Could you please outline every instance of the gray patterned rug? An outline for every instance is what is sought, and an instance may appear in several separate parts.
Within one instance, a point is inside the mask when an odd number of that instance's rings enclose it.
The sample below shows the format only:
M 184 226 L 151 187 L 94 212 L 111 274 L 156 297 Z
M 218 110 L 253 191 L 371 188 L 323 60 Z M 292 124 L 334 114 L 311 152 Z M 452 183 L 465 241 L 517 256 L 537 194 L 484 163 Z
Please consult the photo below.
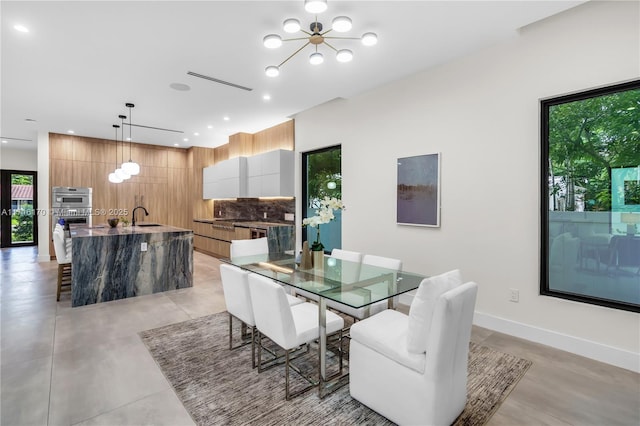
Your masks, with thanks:
M 377 425 L 392 424 L 388 420 L 350 397 L 347 385 L 321 400 L 314 389 L 290 401 L 284 401 L 284 366 L 279 366 L 259 374 L 251 368 L 251 345 L 232 351 L 228 351 L 228 314 L 224 312 L 143 332 L 139 335 L 197 425 L 242 424 L 278 425 L 283 424 L 340 424 Z M 530 361 L 472 343 L 469 356 L 468 399 L 465 409 L 457 420 L 456 425 L 484 425 L 531 365 Z M 317 370 L 317 351 L 313 347 L 308 355 L 302 356 L 293 362 L 310 375 Z M 293 390 L 307 385 L 297 374 L 292 372 L 290 377 Z M 233 335 L 238 337 L 239 330 Z

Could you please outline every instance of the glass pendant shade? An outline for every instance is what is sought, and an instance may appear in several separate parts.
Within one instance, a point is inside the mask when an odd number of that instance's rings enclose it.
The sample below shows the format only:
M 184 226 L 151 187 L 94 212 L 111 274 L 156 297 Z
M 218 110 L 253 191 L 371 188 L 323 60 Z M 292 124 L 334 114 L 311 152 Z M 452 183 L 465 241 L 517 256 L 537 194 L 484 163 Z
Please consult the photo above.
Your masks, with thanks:
M 140 166 L 136 163 L 130 160 L 127 162 L 123 163 L 121 167 L 124 172 L 129 175 L 132 176 L 138 175 L 140 171 Z
M 363 34 L 363 35 L 361 39 L 363 45 L 368 46 L 372 46 L 376 44 L 377 44 L 377 36 L 375 33 L 370 32 Z
M 265 68 L 265 72 L 267 76 L 272 77 L 277 77 L 279 74 L 279 67 L 275 66 L 269 66 Z
M 126 174 L 121 168 L 117 168 L 114 172 L 117 177 L 122 180 L 126 180 L 126 179 L 130 178 L 130 175 Z
M 336 54 L 336 59 L 340 62 L 344 63 L 349 62 L 353 59 L 353 54 L 351 50 L 345 49 L 341 49 L 343 50 L 339 50 Z
M 346 32 L 352 29 L 352 23 L 351 19 L 345 16 L 339 16 L 335 18 L 334 18 L 332 22 L 332 29 L 337 32 Z
M 283 30 L 288 33 L 294 33 L 300 31 L 301 28 L 300 23 L 297 19 L 291 18 L 286 20 L 285 20 L 283 24 Z
M 305 0 L 305 4 L 304 6 L 306 11 L 310 13 L 314 13 L 315 14 L 324 12 L 327 8 L 328 7 L 327 2 L 327 0 Z
M 118 177 L 115 173 L 116 172 L 113 172 L 109 174 L 108 178 L 111 183 L 121 183 L 123 180 Z
M 313 65 L 323 64 L 324 59 L 322 54 L 318 52 L 315 52 L 310 55 L 309 62 Z
M 279 35 L 273 34 L 269 34 L 263 38 L 263 42 L 264 46 L 271 49 L 278 48 L 282 45 L 282 39 Z

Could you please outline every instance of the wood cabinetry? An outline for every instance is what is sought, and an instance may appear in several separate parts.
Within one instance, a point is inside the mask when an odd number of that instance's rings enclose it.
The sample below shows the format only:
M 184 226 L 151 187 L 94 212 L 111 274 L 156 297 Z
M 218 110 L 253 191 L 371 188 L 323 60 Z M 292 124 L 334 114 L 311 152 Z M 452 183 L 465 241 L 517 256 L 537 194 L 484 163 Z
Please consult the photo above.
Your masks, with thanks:
M 192 196 L 188 190 L 190 184 L 189 175 L 190 171 L 187 150 L 149 145 L 132 144 L 129 153 L 129 144 L 121 145 L 111 140 L 107 140 L 58 134 L 50 134 L 50 186 L 76 186 L 93 188 L 93 202 L 92 209 L 94 213 L 92 220 L 94 224 L 105 224 L 109 217 L 125 210 L 130 220 L 132 208 L 142 204 L 149 212 L 149 217 L 144 217 L 144 221 L 153 222 L 189 229 L 192 221 Z M 130 158 L 140 164 L 141 168 L 140 174 L 117 185 L 108 181 L 108 175 L 116 168 L 116 155 L 119 163 Z M 142 220 L 143 212 L 137 215 Z
M 248 228 L 234 227 L 220 227 L 209 222 L 193 221 L 194 243 L 194 247 L 199 251 L 218 257 L 230 257 L 230 246 L 232 240 L 243 239 L 250 239 L 250 231 Z

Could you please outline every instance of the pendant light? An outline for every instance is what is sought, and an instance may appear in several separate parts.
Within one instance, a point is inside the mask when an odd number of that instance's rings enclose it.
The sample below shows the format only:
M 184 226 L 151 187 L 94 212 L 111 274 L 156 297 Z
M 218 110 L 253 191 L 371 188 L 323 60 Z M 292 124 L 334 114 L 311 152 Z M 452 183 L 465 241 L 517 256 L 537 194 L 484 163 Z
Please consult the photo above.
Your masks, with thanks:
M 117 116 L 121 119 L 121 124 L 122 124 L 121 128 L 122 154 L 122 158 L 123 162 L 120 168 L 116 169 L 115 173 L 123 180 L 127 180 L 131 178 L 131 176 L 124 168 L 124 119 L 126 119 L 126 116 L 122 115 Z
M 129 141 L 130 155 L 129 161 L 122 164 L 122 169 L 131 176 L 138 175 L 140 171 L 140 166 L 135 162 L 131 161 L 131 146 L 132 142 L 131 133 L 132 122 L 131 117 L 131 108 L 135 107 L 135 105 L 131 103 L 126 103 L 125 106 L 129 108 L 129 128 L 130 132 Z
M 125 172 L 122 168 L 123 167 L 118 167 L 114 172 L 118 178 L 119 178 L 123 181 L 130 178 L 130 175 Z M 117 166 L 118 157 L 117 153 L 118 147 L 117 134 L 116 137 L 116 168 Z M 119 118 L 121 118 L 123 125 L 123 119 L 124 121 L 125 116 L 120 115 Z M 122 139 L 123 137 L 123 133 L 124 129 L 122 125 L 122 127 Z M 123 144 L 124 146 L 124 142 L 123 140 Z
M 108 178 L 111 183 L 121 183 L 123 180 L 117 176 L 115 172 L 113 172 L 109 174 Z M 116 156 L 116 168 L 117 166 L 117 162 L 118 158 L 117 153 L 117 147 L 118 143 L 117 136 L 118 128 L 120 128 L 120 126 L 115 124 L 112 126 L 115 128 Z

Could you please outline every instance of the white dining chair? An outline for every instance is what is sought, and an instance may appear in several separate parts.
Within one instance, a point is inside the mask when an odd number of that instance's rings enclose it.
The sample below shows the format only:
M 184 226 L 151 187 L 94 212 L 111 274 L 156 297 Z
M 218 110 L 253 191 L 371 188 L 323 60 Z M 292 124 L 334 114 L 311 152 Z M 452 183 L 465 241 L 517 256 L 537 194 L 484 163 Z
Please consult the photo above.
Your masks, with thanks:
M 459 272 L 453 271 L 443 275 L 426 279 L 420 285 L 409 316 L 394 310 L 387 310 L 351 326 L 350 356 L 350 394 L 355 399 L 399 425 L 451 425 L 465 407 L 467 396 L 467 376 L 469 341 L 478 286 L 474 283 L 458 284 Z
M 263 238 L 240 240 L 232 240 L 230 248 L 230 256 L 232 259 L 238 257 L 261 255 L 265 255 L 269 253 L 268 240 L 265 236 Z
M 229 350 L 237 349 L 249 343 L 251 343 L 252 357 L 252 368 L 255 368 L 255 322 L 252 305 L 248 279 L 250 272 L 241 269 L 235 266 L 224 264 L 220 264 L 220 272 L 226 306 L 229 317 Z M 237 346 L 233 347 L 233 318 L 240 320 L 243 325 L 241 329 L 250 328 L 250 342 L 243 338 L 245 333 L 241 332 L 241 340 L 245 341 Z M 287 295 L 288 304 L 292 305 L 303 303 L 302 299 Z
M 292 351 L 319 338 L 319 309 L 317 305 L 306 302 L 292 306 L 289 305 L 284 288 L 280 285 L 265 277 L 252 273 L 249 277 L 249 285 L 253 309 L 258 335 L 258 370 L 262 372 L 262 348 L 261 335 L 266 336 L 285 351 L 285 399 L 288 400 L 308 390 L 317 384 L 311 378 L 300 375 L 312 384 L 291 394 L 289 387 L 290 356 Z M 327 336 L 338 333 L 340 340 L 340 365 L 342 365 L 342 337 L 341 332 L 345 322 L 341 317 L 327 310 L 326 315 L 326 330 Z
M 71 292 L 72 278 L 72 259 L 70 246 L 68 250 L 65 240 L 64 231 L 61 227 L 55 229 L 53 232 L 53 243 L 56 256 L 56 260 L 58 264 L 57 287 L 57 301 L 59 301 L 61 292 L 63 288 L 67 289 Z

